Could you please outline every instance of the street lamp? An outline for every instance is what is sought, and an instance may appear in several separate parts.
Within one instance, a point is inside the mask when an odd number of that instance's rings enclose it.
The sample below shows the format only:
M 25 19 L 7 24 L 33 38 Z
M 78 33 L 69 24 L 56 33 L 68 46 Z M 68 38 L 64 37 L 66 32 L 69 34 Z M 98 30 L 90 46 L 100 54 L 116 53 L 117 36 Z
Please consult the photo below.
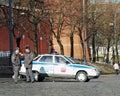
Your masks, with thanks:
M 117 31 L 116 18 L 116 12 L 115 10 L 114 17 L 114 35 L 115 33 L 114 37 L 115 47 L 115 56 L 117 56 L 118 63 L 119 62 L 117 49 Z
M 86 64 L 87 63 L 86 58 L 86 26 L 85 13 L 85 9 L 86 11 L 85 6 L 85 0 L 82 1 L 83 3 L 82 7 L 83 5 L 83 11 L 82 9 L 83 13 L 83 26 L 84 38 L 84 45 L 83 43 L 84 47 L 83 57 L 84 59 L 84 64 Z
M 9 34 L 10 46 L 10 59 L 12 54 L 13 48 L 13 37 L 12 35 L 13 31 L 12 33 L 13 29 L 12 18 L 12 0 L 9 0 Z M 11 64 L 11 59 L 10 61 L 10 66 Z
M 113 47 L 115 51 L 116 52 L 112 54 L 115 55 L 115 56 L 116 57 L 116 56 L 119 56 L 118 55 L 117 48 L 117 31 L 116 18 L 116 11 L 114 14 L 114 22 L 109 24 L 111 26 L 113 26 L 114 36 L 114 47 Z M 117 60 L 119 61 L 118 57 Z M 115 58 L 113 59 L 117 59 L 116 58 Z

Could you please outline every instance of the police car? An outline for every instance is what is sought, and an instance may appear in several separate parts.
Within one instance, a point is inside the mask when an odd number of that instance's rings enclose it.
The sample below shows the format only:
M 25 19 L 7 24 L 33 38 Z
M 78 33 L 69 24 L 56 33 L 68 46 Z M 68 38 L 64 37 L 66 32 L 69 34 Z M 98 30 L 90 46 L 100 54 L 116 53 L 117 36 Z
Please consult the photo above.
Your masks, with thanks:
M 82 82 L 87 82 L 91 79 L 98 78 L 100 75 L 100 73 L 98 69 L 94 67 L 85 65 L 77 64 L 71 59 L 67 56 L 61 55 L 45 54 L 44 55 L 40 55 L 35 58 L 34 57 L 33 64 L 33 69 L 32 67 L 34 77 L 36 81 L 42 81 L 46 78 L 44 77 L 53 77 L 68 78 L 75 79 Z M 25 75 L 26 71 L 24 66 L 24 62 L 22 60 L 22 66 L 20 72 L 21 75 Z

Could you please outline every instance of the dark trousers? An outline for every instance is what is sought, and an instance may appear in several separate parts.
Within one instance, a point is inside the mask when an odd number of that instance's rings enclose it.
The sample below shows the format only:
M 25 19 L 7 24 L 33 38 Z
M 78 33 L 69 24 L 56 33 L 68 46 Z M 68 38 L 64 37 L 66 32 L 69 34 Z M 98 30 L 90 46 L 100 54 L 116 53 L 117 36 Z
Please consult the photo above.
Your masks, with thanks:
M 118 75 L 119 75 L 119 70 L 117 69 L 115 69 L 115 74 Z
M 13 66 L 14 74 L 14 82 L 18 82 L 18 79 L 20 67 L 18 66 Z
M 32 68 L 26 68 L 26 77 L 27 81 L 32 81 L 30 82 L 34 81 L 32 70 Z

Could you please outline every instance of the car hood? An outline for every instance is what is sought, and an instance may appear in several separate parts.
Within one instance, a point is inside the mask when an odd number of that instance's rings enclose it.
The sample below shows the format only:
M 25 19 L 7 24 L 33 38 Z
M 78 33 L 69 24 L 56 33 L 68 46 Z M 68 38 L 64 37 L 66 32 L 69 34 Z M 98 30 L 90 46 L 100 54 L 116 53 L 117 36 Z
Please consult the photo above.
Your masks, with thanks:
M 75 64 L 71 64 L 69 65 L 75 68 L 86 68 L 93 69 L 96 68 L 88 65 Z

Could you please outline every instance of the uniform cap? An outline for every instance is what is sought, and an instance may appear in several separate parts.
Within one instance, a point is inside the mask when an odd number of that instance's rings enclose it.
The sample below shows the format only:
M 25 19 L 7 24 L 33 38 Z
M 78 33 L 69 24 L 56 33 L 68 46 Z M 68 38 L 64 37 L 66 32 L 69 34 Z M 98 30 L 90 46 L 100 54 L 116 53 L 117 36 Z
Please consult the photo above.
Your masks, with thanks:
M 14 50 L 14 51 L 19 50 L 19 47 L 16 47 Z
M 30 49 L 30 47 L 31 46 L 27 45 L 26 44 L 25 49 Z

